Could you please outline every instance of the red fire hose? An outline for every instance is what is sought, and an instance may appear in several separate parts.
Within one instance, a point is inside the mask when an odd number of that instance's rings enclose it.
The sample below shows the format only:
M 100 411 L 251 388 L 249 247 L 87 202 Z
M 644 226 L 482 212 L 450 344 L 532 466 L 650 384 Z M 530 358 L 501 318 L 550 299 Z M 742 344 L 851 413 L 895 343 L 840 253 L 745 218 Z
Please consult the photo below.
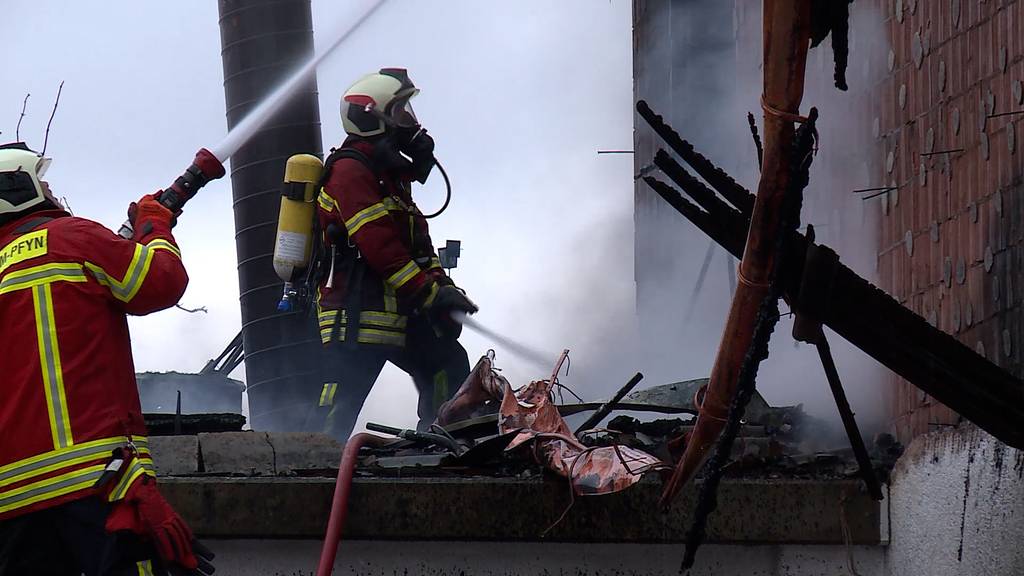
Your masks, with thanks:
M 316 575 L 321 576 L 331 576 L 338 546 L 347 515 L 349 499 L 354 471 L 360 449 L 364 446 L 381 446 L 394 440 L 367 433 L 359 433 L 349 439 L 344 448 L 342 455 L 325 538 Z

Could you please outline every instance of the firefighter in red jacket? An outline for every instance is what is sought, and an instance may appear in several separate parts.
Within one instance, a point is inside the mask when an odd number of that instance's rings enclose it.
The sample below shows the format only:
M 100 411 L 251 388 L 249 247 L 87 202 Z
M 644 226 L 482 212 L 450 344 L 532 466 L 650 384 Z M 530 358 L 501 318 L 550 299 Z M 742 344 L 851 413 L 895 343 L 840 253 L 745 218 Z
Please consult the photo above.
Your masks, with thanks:
M 437 407 L 453 394 L 469 374 L 468 356 L 457 340 L 462 326 L 450 317 L 452 311 L 475 313 L 478 308 L 453 284 L 440 265 L 429 236 L 427 222 L 411 197 L 412 181 L 425 182 L 434 165 L 433 141 L 417 120 L 408 101 L 418 92 L 404 69 L 387 68 L 358 80 L 342 97 L 341 116 L 348 138 L 325 161 L 324 185 L 318 199 L 318 215 L 328 259 L 328 272 L 318 286 L 318 316 L 321 339 L 325 347 L 325 377 L 318 403 L 326 414 L 326 430 L 340 440 L 348 439 L 363 404 L 385 363 L 389 361 L 411 375 L 419 393 L 418 413 L 421 430 L 433 422 Z
M 50 161 L 19 143 L 0 146 L 0 325 L 0 526 L 0 576 L 28 574 L 57 575 L 158 574 L 172 567 L 196 574 L 211 572 L 204 547 L 198 560 L 189 528 L 158 493 L 137 391 L 126 314 L 143 315 L 175 305 L 188 281 L 171 229 L 172 214 L 149 195 L 129 210 L 137 233 L 133 240 L 122 239 L 95 222 L 71 216 L 54 200 L 42 175 Z

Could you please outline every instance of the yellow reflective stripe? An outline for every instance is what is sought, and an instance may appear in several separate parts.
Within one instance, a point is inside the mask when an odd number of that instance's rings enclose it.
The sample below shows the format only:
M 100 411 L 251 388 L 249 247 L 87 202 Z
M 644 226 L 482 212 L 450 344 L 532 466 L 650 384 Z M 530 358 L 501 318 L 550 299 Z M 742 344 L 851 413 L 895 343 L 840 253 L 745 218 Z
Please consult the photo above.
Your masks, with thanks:
M 166 250 L 172 253 L 179 258 L 181 257 L 180 249 L 171 242 L 165 239 L 158 238 L 151 241 L 145 245 L 152 250 Z
M 420 268 L 415 262 L 410 260 L 407 264 L 389 277 L 386 282 L 393 287 L 396 291 L 406 284 L 420 272 Z
M 48 247 L 47 245 L 48 229 L 43 229 L 20 236 L 15 239 L 0 250 L 0 273 L 15 264 L 47 254 Z
M 85 267 L 101 285 L 106 286 L 117 299 L 126 302 L 130 302 L 141 288 L 149 271 L 155 251 L 161 249 L 169 249 L 165 246 L 158 246 L 152 249 L 147 245 L 136 244 L 134 254 L 123 279 L 119 280 L 111 275 L 104 269 L 90 262 L 85 262 Z
M 326 344 L 331 341 L 332 328 L 323 328 L 320 330 L 322 343 Z M 346 336 L 346 328 L 341 326 L 338 330 L 337 339 L 340 341 L 344 341 Z
M 38 346 L 50 426 L 55 449 L 73 445 L 73 440 L 68 413 L 56 328 L 53 311 L 51 285 L 45 284 L 33 288 L 33 299 L 35 314 Z
M 71 447 L 53 450 L 27 458 L 0 466 L 0 488 L 23 479 L 29 474 L 38 475 L 63 467 L 89 460 L 105 455 L 110 455 L 113 449 L 127 445 L 129 440 L 126 436 L 97 439 L 76 444 Z M 135 445 L 141 455 L 149 455 L 147 437 L 132 436 L 131 440 Z
M 31 288 L 60 281 L 75 282 L 86 282 L 87 278 L 80 264 L 74 263 L 50 263 L 9 273 L 0 280 L 0 294 Z
M 361 327 L 359 333 L 357 340 L 359 343 L 378 344 L 385 344 L 399 346 L 405 346 L 406 336 L 403 332 L 398 332 L 380 329 Z M 332 328 L 325 328 L 320 331 L 322 343 L 326 344 L 331 342 Z M 347 334 L 347 329 L 343 327 L 338 329 L 337 340 L 342 342 L 346 340 Z
M 404 346 L 406 337 L 405 334 L 381 330 L 365 328 L 361 328 L 357 340 L 361 343 L 384 344 L 400 346 Z
M 51 499 L 81 490 L 90 489 L 105 469 L 104 463 L 68 472 L 58 476 L 48 478 L 7 491 L 0 492 L 0 514 L 28 506 L 35 503 Z
M 363 311 L 360 316 L 362 325 L 377 326 L 396 329 L 404 329 L 407 325 L 407 317 L 399 314 L 389 312 L 369 311 Z M 339 310 L 327 310 L 319 313 L 318 318 L 319 325 L 321 329 L 330 328 L 333 324 L 338 315 Z M 347 323 L 347 311 L 341 310 L 341 322 L 343 326 Z
M 385 282 L 384 287 L 384 299 L 385 311 L 391 313 L 397 313 L 398 309 L 397 302 L 397 297 L 394 288 Z
M 429 294 L 425 299 L 423 305 L 424 308 L 428 308 L 432 306 L 438 292 L 439 288 L 438 284 L 434 281 L 431 285 Z
M 144 561 L 140 561 L 136 563 L 138 576 L 154 576 L 152 567 L 152 563 L 149 559 Z
M 321 190 L 317 198 L 318 205 L 324 210 L 328 212 L 332 211 L 336 208 L 336 204 L 332 197 L 328 194 L 322 189 Z
M 334 398 L 337 388 L 337 383 L 325 383 L 320 396 L 319 405 L 321 407 L 329 406 L 333 405 Z
M 433 405 L 435 410 L 439 409 L 441 405 L 449 399 L 449 385 L 448 372 L 445 370 L 440 370 L 434 374 L 433 381 L 434 386 Z
M 407 325 L 407 318 L 401 315 L 385 312 L 366 311 L 361 314 L 360 321 L 361 325 L 376 326 L 401 330 L 405 329 Z
M 429 262 L 428 269 L 441 269 L 442 267 L 440 260 L 436 257 L 432 257 Z
M 388 210 L 383 202 L 379 202 L 360 211 L 350 218 L 344 223 L 350 237 L 357 233 L 363 226 L 373 221 L 388 215 Z
M 108 501 L 113 502 L 123 499 L 131 486 L 140 475 L 147 474 L 155 478 L 155 469 L 151 458 L 141 456 L 133 460 L 129 468 L 125 471 L 120 480 L 108 497 Z
M 391 197 L 386 197 L 380 202 L 389 210 L 403 210 L 404 208 L 397 202 Z

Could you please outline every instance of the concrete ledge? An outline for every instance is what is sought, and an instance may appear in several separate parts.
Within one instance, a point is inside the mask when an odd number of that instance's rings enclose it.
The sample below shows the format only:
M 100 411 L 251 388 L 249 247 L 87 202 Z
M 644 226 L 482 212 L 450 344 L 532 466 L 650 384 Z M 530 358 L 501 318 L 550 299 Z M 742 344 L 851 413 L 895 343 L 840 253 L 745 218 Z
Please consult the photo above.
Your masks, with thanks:
M 199 445 L 197 436 L 154 436 L 149 438 L 149 447 L 158 476 L 193 475 L 199 472 Z
M 521 480 L 485 478 L 405 479 L 363 478 L 355 481 L 345 538 L 395 540 L 490 540 L 539 541 L 542 532 L 555 521 L 570 503 L 567 485 L 554 479 Z M 879 544 L 881 505 L 860 492 L 857 481 L 775 480 L 729 480 L 721 485 L 718 510 L 708 524 L 709 543 L 760 543 L 843 544 L 843 517 L 855 544 Z M 161 478 L 163 493 L 200 536 L 224 538 L 323 538 L 334 488 L 334 478 L 205 478 Z M 659 513 L 656 505 L 661 486 L 651 479 L 615 495 L 577 499 L 564 520 L 550 532 L 544 541 L 669 543 L 682 542 L 690 523 L 696 498 L 696 486 L 690 486 L 668 514 Z
M 247 431 L 242 432 L 203 433 L 197 436 L 201 449 L 203 469 L 206 473 L 216 474 L 254 476 L 265 475 L 273 476 L 275 472 L 275 463 L 274 448 L 270 443 L 266 432 Z
M 301 471 L 338 469 L 343 447 L 337 440 L 325 434 L 317 433 L 268 432 L 266 436 L 274 452 L 274 467 L 276 475 L 290 475 Z

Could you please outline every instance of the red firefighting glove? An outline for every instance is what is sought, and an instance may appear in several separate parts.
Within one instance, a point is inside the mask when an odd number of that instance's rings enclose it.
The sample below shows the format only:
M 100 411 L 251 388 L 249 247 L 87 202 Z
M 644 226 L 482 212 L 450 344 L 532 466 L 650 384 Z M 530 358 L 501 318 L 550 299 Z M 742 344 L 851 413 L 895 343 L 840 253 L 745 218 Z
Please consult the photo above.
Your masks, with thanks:
M 138 202 L 132 202 L 128 209 L 128 216 L 134 230 L 133 240 L 142 243 L 155 233 L 160 233 L 168 236 L 177 216 L 158 202 L 158 193 L 143 196 Z
M 167 502 L 159 492 L 154 478 L 143 474 L 128 490 L 124 499 L 115 503 L 106 521 L 107 532 L 129 531 L 146 539 L 153 544 L 159 556 L 168 565 L 168 570 L 173 574 L 185 574 L 197 576 L 206 576 L 214 573 L 215 569 L 210 562 L 214 557 L 213 553 L 195 539 L 189 527 Z

